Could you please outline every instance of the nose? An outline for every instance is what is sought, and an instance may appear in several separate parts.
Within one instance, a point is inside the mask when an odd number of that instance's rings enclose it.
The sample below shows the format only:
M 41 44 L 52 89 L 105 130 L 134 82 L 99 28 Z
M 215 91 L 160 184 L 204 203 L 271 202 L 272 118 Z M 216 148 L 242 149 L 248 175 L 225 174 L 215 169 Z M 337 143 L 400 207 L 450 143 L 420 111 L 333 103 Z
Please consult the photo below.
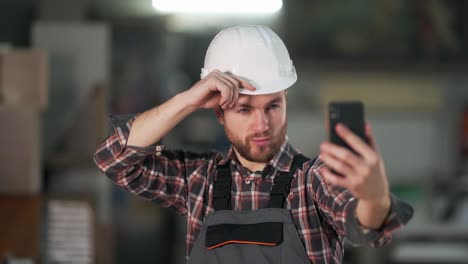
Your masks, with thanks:
M 259 133 L 260 132 L 264 132 L 268 130 L 269 128 L 269 120 L 268 116 L 265 112 L 261 111 L 257 111 L 254 118 L 254 128 L 255 132 Z

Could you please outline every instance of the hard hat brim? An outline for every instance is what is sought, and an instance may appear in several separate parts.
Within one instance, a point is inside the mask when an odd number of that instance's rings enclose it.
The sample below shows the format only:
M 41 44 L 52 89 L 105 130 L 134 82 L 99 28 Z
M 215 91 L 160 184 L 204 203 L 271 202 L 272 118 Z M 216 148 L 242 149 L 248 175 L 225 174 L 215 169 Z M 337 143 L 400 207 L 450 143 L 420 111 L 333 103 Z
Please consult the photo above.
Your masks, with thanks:
M 253 85 L 256 89 L 255 91 L 248 90 L 246 89 L 241 89 L 240 88 L 239 93 L 249 95 L 259 95 L 276 93 L 284 90 L 292 86 L 297 80 L 297 78 L 288 78 L 290 79 L 274 80 L 270 81 L 266 80 L 256 81 L 250 80 L 249 83 Z

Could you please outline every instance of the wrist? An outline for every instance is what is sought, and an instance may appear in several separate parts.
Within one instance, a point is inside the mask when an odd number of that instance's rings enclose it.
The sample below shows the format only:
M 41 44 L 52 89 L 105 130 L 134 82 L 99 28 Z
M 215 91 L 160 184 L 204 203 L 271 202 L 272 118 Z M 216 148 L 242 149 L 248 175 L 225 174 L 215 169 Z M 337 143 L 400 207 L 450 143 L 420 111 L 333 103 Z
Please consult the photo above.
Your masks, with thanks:
M 382 197 L 383 198 L 367 200 L 365 199 L 360 199 L 360 203 L 369 207 L 388 208 L 390 207 L 391 201 L 390 194 L 387 194 Z
M 391 199 L 389 194 L 386 199 L 376 200 L 365 200 L 359 199 L 356 209 L 356 216 L 359 222 L 363 227 L 372 229 L 376 230 L 380 228 L 385 222 L 387 218 L 391 208 Z
M 199 109 L 200 107 L 192 100 L 190 100 L 194 97 L 190 95 L 189 90 L 188 90 L 178 94 L 173 98 L 178 102 L 176 103 L 184 107 L 184 110 L 190 113 L 191 113 Z

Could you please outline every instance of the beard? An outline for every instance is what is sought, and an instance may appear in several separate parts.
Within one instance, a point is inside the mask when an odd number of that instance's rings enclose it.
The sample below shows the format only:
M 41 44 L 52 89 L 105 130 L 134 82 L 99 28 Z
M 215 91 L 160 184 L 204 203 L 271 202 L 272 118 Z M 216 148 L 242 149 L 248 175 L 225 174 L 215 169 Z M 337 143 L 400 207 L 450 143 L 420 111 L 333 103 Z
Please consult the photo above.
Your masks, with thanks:
M 262 133 L 255 133 L 248 136 L 244 139 L 242 139 L 226 126 L 224 126 L 225 132 L 227 137 L 233 146 L 242 157 L 251 162 L 259 162 L 266 163 L 270 161 L 279 151 L 285 139 L 287 124 L 287 122 L 285 122 L 279 131 L 277 135 L 273 135 L 271 131 L 266 131 Z M 272 138 L 267 146 L 252 146 L 252 138 L 258 138 L 261 137 L 265 137 Z

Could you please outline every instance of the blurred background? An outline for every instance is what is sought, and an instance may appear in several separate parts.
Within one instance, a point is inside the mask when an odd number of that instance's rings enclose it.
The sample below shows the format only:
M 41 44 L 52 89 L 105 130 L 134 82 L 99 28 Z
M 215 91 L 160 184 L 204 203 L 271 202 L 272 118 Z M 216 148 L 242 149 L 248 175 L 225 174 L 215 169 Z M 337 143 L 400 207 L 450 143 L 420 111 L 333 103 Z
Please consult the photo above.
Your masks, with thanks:
M 185 219 L 153 203 L 119 190 L 97 170 L 92 160 L 95 149 L 111 132 L 108 114 L 138 113 L 162 103 L 199 80 L 206 49 L 216 33 L 223 28 L 241 24 L 262 24 L 273 28 L 285 42 L 298 73 L 298 81 L 288 92 L 289 136 L 293 144 L 310 157 L 317 156 L 319 144 L 326 138 L 324 126 L 324 110 L 329 100 L 354 99 L 365 101 L 367 119 L 371 123 L 385 162 L 392 191 L 415 208 L 415 215 L 408 226 L 395 233 L 393 244 L 382 249 L 346 247 L 344 263 L 468 263 L 468 101 L 468 0 L 364 0 L 332 1 L 304 0 L 222 1 L 194 0 L 188 1 L 111 0 L 0 0 L 0 123 L 4 125 L 0 138 L 0 260 L 9 263 L 185 263 Z M 199 111 L 182 122 L 164 141 L 167 148 L 183 148 L 199 151 L 214 150 L 225 151 L 228 146 L 223 130 L 217 123 L 212 111 Z

